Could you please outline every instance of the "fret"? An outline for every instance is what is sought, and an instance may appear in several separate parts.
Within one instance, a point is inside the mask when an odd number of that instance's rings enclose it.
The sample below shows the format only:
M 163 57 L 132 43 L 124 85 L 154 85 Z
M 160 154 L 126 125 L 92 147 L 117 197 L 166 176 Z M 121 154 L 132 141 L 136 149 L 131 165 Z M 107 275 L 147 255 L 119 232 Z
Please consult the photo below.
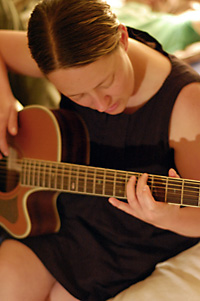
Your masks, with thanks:
M 43 161 L 43 187 L 47 188 L 51 187 L 49 186 L 50 178 L 49 180 L 50 174 L 51 168 L 50 170 L 49 164 L 48 162 L 44 163 Z
M 75 185 L 74 184 L 74 180 L 73 175 L 74 177 L 73 171 L 73 167 L 71 164 L 70 168 L 69 181 L 69 191 L 74 191 Z
M 34 160 L 33 159 L 31 163 L 32 167 L 32 174 L 30 184 L 33 186 L 35 186 L 35 165 L 36 165 Z
M 113 196 L 117 197 L 116 196 L 116 171 L 117 173 L 116 169 L 114 172 L 113 183 Z
M 154 181 L 153 176 L 149 176 L 147 180 L 147 184 L 149 187 L 152 194 L 153 192 L 153 183 Z
M 58 164 L 57 167 L 57 189 L 62 190 L 63 190 L 63 164 Z
M 105 192 L 106 178 L 106 169 L 104 169 L 103 176 L 103 187 L 102 188 L 103 194 L 105 197 Z
M 77 169 L 76 165 L 72 165 L 74 166 L 71 166 L 70 181 L 70 191 L 75 192 L 77 191 Z
M 30 185 L 30 175 L 31 177 L 30 169 L 31 163 L 30 165 L 30 160 L 27 160 L 26 169 L 27 169 L 26 180 L 27 185 Z
M 101 169 L 95 169 L 95 177 L 94 181 L 95 187 L 95 194 L 100 195 L 102 196 L 103 194 L 103 185 L 104 175 L 104 171 Z
M 28 183 L 29 175 L 29 162 L 27 159 L 24 166 L 25 176 L 24 181 L 26 184 L 26 185 L 30 184 Z
M 93 169 L 93 188 L 92 193 L 95 194 L 95 190 L 96 178 L 96 169 Z
M 125 183 L 124 194 L 124 198 L 128 197 L 127 196 L 127 184 L 129 179 L 128 172 L 126 172 L 125 177 Z
M 86 186 L 86 193 L 92 194 L 93 192 L 93 169 L 90 167 L 89 166 L 87 171 Z
M 152 193 L 156 201 L 164 202 L 165 201 L 166 193 L 166 183 L 165 179 L 159 176 L 154 176 L 154 183 L 152 191 Z
M 50 187 L 51 189 L 55 188 L 56 184 L 56 168 L 54 164 L 51 164 L 50 179 Z
M 58 165 L 54 165 L 54 188 L 58 188 Z
M 181 205 L 182 186 L 182 181 L 180 179 L 176 179 L 170 178 L 168 180 L 168 189 L 167 198 L 167 202 L 173 204 L 177 204 Z
M 38 186 L 41 187 L 42 187 L 43 183 L 43 163 L 41 160 L 39 164 L 38 179 Z
M 79 189 L 79 184 L 78 186 L 79 182 L 79 169 L 80 171 L 78 164 L 77 166 L 75 175 L 76 183 L 76 190 L 78 193 Z
M 167 202 L 168 186 L 168 177 L 166 180 L 165 193 L 165 197 L 164 202 Z
M 85 171 L 84 184 L 84 188 L 83 192 L 85 192 L 86 194 L 87 190 L 87 186 L 88 172 L 88 168 L 86 168 Z
M 113 196 L 113 192 L 114 182 L 113 184 L 114 172 L 111 170 L 107 170 L 106 172 L 105 191 L 105 195 L 108 196 Z
M 115 196 L 119 198 L 124 198 L 125 189 L 126 183 L 126 173 L 119 171 L 117 172 L 116 170 L 115 177 L 116 184 L 115 187 Z
M 45 183 L 46 171 L 46 163 L 45 162 L 41 162 L 40 171 L 40 185 L 41 187 L 45 187 Z
M 70 191 L 70 183 L 71 169 L 71 165 L 67 164 L 63 166 L 63 190 L 66 191 Z
M 78 192 L 85 192 L 85 188 L 86 176 L 85 178 L 86 170 L 88 170 L 80 166 L 79 167 L 79 175 L 77 177 L 77 182 Z
M 25 158 L 22 162 L 22 170 L 20 176 L 20 183 L 26 185 L 26 161 Z
M 198 206 L 199 204 L 199 183 L 197 186 L 197 183 L 193 183 L 192 181 L 186 181 L 185 179 L 184 183 L 184 187 L 183 196 L 182 205 L 189 206 Z
M 47 188 L 51 188 L 51 178 L 52 164 L 50 163 L 48 163 L 48 172 L 46 178 L 46 186 Z
M 184 188 L 184 181 L 182 181 L 181 192 L 181 206 L 183 204 L 183 200 Z
M 148 178 L 152 180 L 151 181 L 150 187 L 151 193 L 153 193 L 154 181 L 154 176 L 152 176 Z
M 36 186 L 40 186 L 40 161 L 36 161 L 36 165 L 35 180 Z
M 42 179 L 41 181 L 42 177 L 42 172 L 43 174 L 42 165 L 42 161 L 40 161 L 39 163 L 38 161 L 37 169 L 39 165 L 39 169 L 37 175 L 37 184 L 40 188 L 42 184 Z

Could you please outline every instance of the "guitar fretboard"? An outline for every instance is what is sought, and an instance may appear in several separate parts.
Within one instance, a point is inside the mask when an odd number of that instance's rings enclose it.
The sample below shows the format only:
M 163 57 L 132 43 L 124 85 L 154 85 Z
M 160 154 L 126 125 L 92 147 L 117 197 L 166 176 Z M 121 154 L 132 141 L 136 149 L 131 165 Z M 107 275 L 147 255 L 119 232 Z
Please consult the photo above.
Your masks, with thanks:
M 117 170 L 100 168 L 67 163 L 61 163 L 24 158 L 21 161 L 21 166 L 20 181 L 21 185 L 38 187 L 50 190 L 55 190 L 65 192 L 81 194 L 85 194 L 108 197 L 113 196 L 117 198 L 124 199 L 126 198 L 126 186 L 130 176 L 135 175 L 138 180 L 142 173 L 128 172 Z M 154 175 L 149 175 L 148 182 L 153 195 L 157 201 L 165 202 L 187 206 L 191 206 L 200 207 L 200 182 L 191 180 L 173 178 Z

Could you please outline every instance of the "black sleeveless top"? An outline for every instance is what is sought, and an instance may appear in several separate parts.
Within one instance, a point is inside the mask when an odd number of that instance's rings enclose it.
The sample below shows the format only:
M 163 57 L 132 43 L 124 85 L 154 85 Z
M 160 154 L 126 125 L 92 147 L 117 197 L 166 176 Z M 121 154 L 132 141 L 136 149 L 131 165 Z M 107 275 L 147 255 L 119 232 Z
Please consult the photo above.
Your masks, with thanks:
M 169 231 L 162 230 L 126 214 L 111 206 L 106 198 L 98 197 L 61 194 L 58 201 L 58 206 L 62 223 L 62 228 L 58 234 L 48 235 L 41 237 L 28 238 L 23 242 L 31 247 L 58 281 L 72 294 L 80 300 L 102 301 L 108 299 L 129 286 L 143 279 L 152 273 L 156 264 L 171 257 L 197 243 L 199 239 L 181 236 Z M 167 175 L 170 167 L 176 168 L 174 162 L 173 149 L 170 149 L 168 141 L 168 130 L 171 113 L 178 94 L 184 86 L 192 82 L 200 81 L 199 75 L 188 66 L 169 55 L 172 66 L 171 72 L 158 92 L 141 108 L 132 115 L 122 113 L 117 115 L 110 115 L 79 106 L 63 96 L 61 102 L 61 107 L 78 112 L 84 120 L 89 131 L 91 152 L 90 157 L 90 164 L 94 166 L 151 173 L 163 175 Z M 166 55 L 157 41 L 147 34 L 140 31 L 129 29 L 129 36 L 141 40 Z

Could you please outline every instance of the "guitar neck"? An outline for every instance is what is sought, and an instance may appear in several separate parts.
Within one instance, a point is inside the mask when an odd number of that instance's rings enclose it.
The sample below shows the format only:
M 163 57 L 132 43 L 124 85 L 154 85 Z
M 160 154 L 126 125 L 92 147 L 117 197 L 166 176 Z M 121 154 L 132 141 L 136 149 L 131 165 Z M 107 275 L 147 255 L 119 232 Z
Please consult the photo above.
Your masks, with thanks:
M 109 197 L 113 196 L 122 199 L 126 199 L 126 186 L 130 176 L 135 175 L 138 179 L 141 175 L 141 173 L 129 172 L 111 169 L 107 169 L 81 165 L 66 163 L 61 163 L 22 158 L 21 163 L 20 181 L 21 185 L 47 189 L 71 193 Z M 148 184 L 154 197 L 157 201 L 187 206 L 200 207 L 200 182 L 196 181 L 155 175 L 150 174 L 148 180 Z

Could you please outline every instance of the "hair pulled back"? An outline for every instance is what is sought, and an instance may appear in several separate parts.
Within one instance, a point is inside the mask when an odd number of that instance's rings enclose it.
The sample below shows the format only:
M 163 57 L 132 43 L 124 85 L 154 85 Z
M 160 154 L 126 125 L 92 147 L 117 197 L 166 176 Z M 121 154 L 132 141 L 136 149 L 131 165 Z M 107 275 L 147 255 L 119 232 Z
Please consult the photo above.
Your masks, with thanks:
M 31 15 L 28 26 L 28 42 L 31 53 L 36 62 L 43 73 L 47 74 L 57 69 L 84 65 L 95 61 L 103 55 L 111 53 L 119 45 L 120 34 L 118 30 L 119 23 L 115 15 L 111 10 L 109 5 L 105 2 L 100 0 L 43 0 L 35 7 Z

